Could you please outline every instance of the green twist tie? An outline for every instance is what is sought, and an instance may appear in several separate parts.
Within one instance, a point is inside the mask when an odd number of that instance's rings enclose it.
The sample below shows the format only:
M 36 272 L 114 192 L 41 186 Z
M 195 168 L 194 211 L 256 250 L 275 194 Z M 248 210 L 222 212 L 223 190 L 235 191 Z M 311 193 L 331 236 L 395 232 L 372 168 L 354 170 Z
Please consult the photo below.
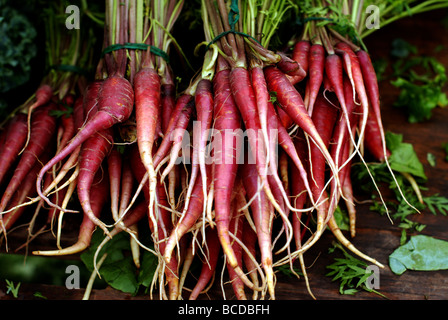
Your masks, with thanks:
M 57 65 L 53 65 L 49 67 L 50 70 L 54 70 L 66 72 L 71 72 L 83 75 L 87 75 L 88 73 L 87 71 L 79 67 L 74 65 L 59 64 Z
M 245 33 L 233 30 L 229 30 L 224 32 L 223 32 L 217 36 L 207 44 L 206 49 L 208 50 L 210 46 L 216 42 L 221 38 L 225 36 L 230 33 L 231 33 L 243 36 L 251 39 L 261 45 L 259 41 L 253 37 Z
M 108 53 L 118 50 L 122 49 L 139 50 L 143 50 L 143 51 L 148 49 L 148 47 L 150 48 L 150 52 L 158 56 L 162 57 L 165 61 L 169 63 L 169 58 L 168 54 L 164 51 L 156 47 L 142 43 L 126 43 L 122 44 L 114 44 L 110 46 L 109 46 L 103 50 L 102 55 L 103 56 Z

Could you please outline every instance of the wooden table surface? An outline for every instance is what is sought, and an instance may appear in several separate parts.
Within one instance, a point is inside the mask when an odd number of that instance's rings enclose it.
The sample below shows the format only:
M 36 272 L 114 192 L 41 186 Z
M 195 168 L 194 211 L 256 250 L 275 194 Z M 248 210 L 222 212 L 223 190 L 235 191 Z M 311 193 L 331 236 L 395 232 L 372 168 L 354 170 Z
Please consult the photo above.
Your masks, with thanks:
M 386 267 L 380 270 L 380 292 L 392 300 L 448 300 L 448 270 L 427 272 L 407 271 L 399 276 L 392 273 L 388 266 L 388 257 L 399 245 L 401 230 L 398 226 L 391 224 L 387 217 L 369 211 L 369 204 L 357 204 L 357 235 L 352 241 L 355 246 L 365 253 L 383 263 Z M 412 143 L 417 154 L 424 166 L 428 178 L 426 196 L 438 193 L 448 198 L 448 162 L 444 161 L 445 154 L 441 147 L 441 143 L 448 142 L 448 108 L 438 108 L 434 110 L 432 119 L 421 124 L 409 124 L 403 111 L 392 106 L 397 97 L 398 91 L 388 81 L 380 83 L 384 126 L 386 130 L 403 134 L 404 142 Z M 448 17 L 448 11 L 431 12 L 404 19 L 380 29 L 366 39 L 366 44 L 370 51 L 373 59 L 383 58 L 388 59 L 392 40 L 401 38 L 418 47 L 419 53 L 434 56 L 446 66 L 448 66 L 448 29 L 444 29 L 441 20 Z M 334 255 L 327 253 L 335 237 L 327 231 L 318 242 L 305 256 L 311 289 L 317 299 L 328 300 L 380 300 L 384 298 L 372 293 L 361 291 L 353 295 L 341 295 L 338 291 L 340 285 L 324 275 L 329 271 L 325 267 L 333 262 Z M 20 299 L 34 299 L 33 294 L 38 291 L 48 298 L 62 300 L 67 299 L 74 300 L 81 299 L 84 290 L 68 290 L 63 287 L 42 284 L 22 283 L 20 290 Z M 306 289 L 303 279 L 292 278 L 278 274 L 276 290 L 278 300 L 310 300 L 311 298 Z M 436 216 L 424 210 L 420 215 L 413 215 L 411 219 L 427 225 L 420 234 L 431 236 L 448 241 L 448 217 L 441 215 Z M 91 299 L 124 300 L 148 299 L 147 295 L 134 297 L 109 288 L 93 290 Z M 221 288 L 217 284 L 204 299 L 221 299 Z M 6 292 L 5 284 L 0 282 L 0 300 L 12 298 Z M 437 162 L 436 167 L 431 167 L 426 159 L 427 152 L 436 156 Z M 232 299 L 231 287 L 227 286 L 227 298 Z M 443 44 L 443 49 L 435 53 L 434 49 Z M 72 243 L 73 238 L 68 238 L 66 243 Z

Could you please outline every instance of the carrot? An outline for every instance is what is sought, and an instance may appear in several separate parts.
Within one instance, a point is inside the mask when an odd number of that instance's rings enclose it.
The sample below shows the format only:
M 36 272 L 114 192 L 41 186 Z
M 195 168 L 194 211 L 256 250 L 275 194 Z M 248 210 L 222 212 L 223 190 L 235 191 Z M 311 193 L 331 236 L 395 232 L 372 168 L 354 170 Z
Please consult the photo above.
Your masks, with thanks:
M 186 194 L 185 209 L 187 209 L 189 205 L 189 200 L 199 172 L 202 180 L 201 185 L 203 188 L 203 205 L 207 200 L 207 184 L 208 186 L 206 168 L 206 149 L 209 132 L 212 124 L 213 112 L 213 101 L 212 82 L 207 79 L 200 79 L 197 85 L 195 95 L 195 101 L 197 121 L 194 122 L 193 133 L 193 152 L 191 170 L 191 175 L 188 189 Z M 205 206 L 204 204 L 203 212 L 205 213 Z
M 1 145 L 0 178 L 0 184 L 2 183 L 5 176 L 13 165 L 17 158 L 21 149 L 22 149 L 27 138 L 27 120 L 25 114 L 19 113 L 11 119 L 9 123 L 7 128 L 7 132 L 5 138 L 5 143 Z
M 157 178 L 153 161 L 153 148 L 155 140 L 157 125 L 159 120 L 160 90 L 161 85 L 159 76 L 153 67 L 142 67 L 135 76 L 134 81 L 135 103 L 135 109 L 137 129 L 137 141 L 141 159 L 147 171 L 150 183 L 149 185 L 150 201 L 149 200 L 150 215 L 153 214 L 152 208 L 155 200 L 154 196 L 157 183 Z
M 176 104 L 175 97 L 176 90 L 174 83 L 163 83 L 161 86 L 162 113 L 161 118 L 162 132 L 165 134 L 168 128 L 171 117 Z
M 244 265 L 251 280 L 256 286 L 259 286 L 259 281 L 257 273 L 258 266 L 256 261 L 254 259 L 258 255 L 257 248 L 257 243 L 258 239 L 254 229 L 252 227 L 246 218 L 244 221 L 242 241 L 247 249 L 243 252 L 243 259 Z M 254 291 L 251 299 L 256 300 L 258 296 L 258 291 Z M 264 294 L 262 296 L 264 299 Z
M 79 228 L 79 230 L 77 242 L 70 246 L 59 250 L 37 251 L 33 251 L 33 255 L 54 256 L 76 254 L 88 248 L 90 244 L 92 236 L 96 226 L 92 220 L 87 214 L 83 214 L 83 218 Z M 101 170 L 98 170 L 90 190 L 91 198 L 90 206 L 93 213 L 96 217 L 99 217 L 104 206 L 108 199 L 109 195 L 108 188 L 109 190 L 109 183 L 108 176 L 102 174 Z
M 375 159 L 382 162 L 386 160 L 390 156 L 390 152 L 387 148 L 384 148 L 382 137 L 381 130 L 373 110 L 370 107 L 366 125 L 365 132 L 365 139 L 364 141 L 366 149 L 371 153 Z
M 26 176 L 20 184 L 20 189 L 17 190 L 13 197 L 11 201 L 10 207 L 12 208 L 17 206 L 24 202 L 28 197 L 34 196 L 35 192 L 35 179 L 39 171 L 42 166 L 40 162 L 36 162 L 34 166 Z M 27 209 L 28 207 L 24 206 L 8 212 L 2 216 L 3 220 L 3 227 L 0 232 L 9 230 Z
M 148 222 L 155 245 L 159 249 L 155 250 L 163 257 L 165 252 L 166 244 L 165 240 L 169 235 L 172 229 L 171 217 L 168 212 L 168 211 L 162 207 L 168 207 L 168 203 L 163 184 L 158 180 L 156 192 L 156 206 L 154 209 L 154 217 L 151 217 L 148 209 Z M 176 299 L 179 292 L 179 288 L 178 261 L 174 255 L 172 255 L 169 262 L 164 269 L 169 287 L 169 294 L 171 299 Z M 130 150 L 130 159 L 132 171 L 135 177 L 138 181 L 142 181 L 145 174 L 146 170 L 139 155 L 139 150 L 135 147 Z M 145 183 L 143 187 L 145 191 L 144 196 L 147 204 L 149 207 L 149 184 Z
M 321 85 L 323 81 L 324 69 L 325 63 L 325 50 L 322 44 L 317 43 L 313 43 L 310 48 L 309 57 L 309 68 L 308 75 L 309 77 L 306 85 L 307 87 L 307 93 L 305 96 L 305 107 L 308 111 L 308 113 L 311 117 L 313 110 L 314 104 Z
M 79 172 L 77 188 L 78 197 L 84 213 L 91 218 L 93 223 L 101 228 L 107 236 L 109 232 L 106 226 L 95 214 L 91 207 L 91 190 L 94 179 L 97 172 L 100 168 L 104 159 L 106 159 L 112 148 L 113 144 L 113 135 L 111 129 L 107 129 L 95 133 L 83 143 L 79 161 Z
M 236 208 L 233 205 L 232 215 L 229 226 L 229 233 L 233 234 L 233 238 L 235 238 L 232 242 L 232 249 L 234 253 L 238 268 L 242 270 L 243 264 L 243 250 L 239 242 L 235 241 L 235 239 L 239 239 L 241 243 L 243 231 L 243 217 L 239 216 Z M 228 260 L 226 260 L 228 268 L 229 277 L 237 300 L 247 300 L 244 288 L 244 282 L 238 274 L 236 270 L 232 266 Z
M 238 147 L 235 135 L 231 136 L 227 139 L 223 136 L 228 134 L 226 130 L 231 131 L 233 135 L 235 129 L 239 128 L 241 123 L 239 114 L 242 110 L 238 108 L 233 94 L 235 92 L 232 87 L 237 86 L 236 81 L 231 82 L 231 75 L 235 68 L 231 71 L 225 66 L 220 67 L 214 76 L 215 108 L 215 124 L 214 128 L 221 133 L 221 141 L 222 145 L 217 147 L 218 152 L 215 156 L 216 161 L 214 167 L 214 191 L 215 221 L 220 242 L 229 264 L 243 281 L 247 285 L 253 288 L 254 286 L 243 272 L 239 265 L 232 247 L 229 232 L 232 192 L 235 182 L 238 165 L 236 158 L 236 152 Z M 253 120 L 258 119 L 256 113 L 251 114 Z
M 29 106 L 27 111 L 28 115 L 27 118 L 27 122 L 28 130 L 27 139 L 25 143 L 25 147 L 27 146 L 31 138 L 31 122 L 32 114 L 34 110 L 49 103 L 53 95 L 53 88 L 46 84 L 43 84 L 36 90 L 35 95 L 35 102 L 31 105 Z
M 190 117 L 193 110 L 194 100 L 194 96 L 187 92 L 180 95 L 176 101 L 176 105 L 169 122 L 168 127 L 165 133 L 162 141 L 153 157 L 153 161 L 155 168 L 159 165 L 163 158 L 165 158 L 170 151 L 174 138 L 174 132 L 178 129 L 186 129 Z
M 218 261 L 219 260 L 220 244 L 219 240 L 217 236 L 216 229 L 207 228 L 206 233 L 206 241 L 207 245 L 206 256 L 203 260 L 200 274 L 190 295 L 188 300 L 195 300 L 202 293 L 206 286 L 211 280 L 215 272 Z
M 280 52 L 277 52 L 278 55 L 280 55 L 281 59 L 277 64 L 277 67 L 283 72 L 284 72 L 292 84 L 294 85 L 301 81 L 305 78 L 307 74 L 305 70 L 303 68 L 301 64 L 300 64 L 295 60 Z
M 117 148 L 113 147 L 110 151 L 107 156 L 107 165 L 109 177 L 110 185 L 111 211 L 114 221 L 117 221 L 119 218 L 120 194 L 121 188 L 122 170 L 123 164 L 122 156 Z
M 115 124 L 122 122 L 129 118 L 133 108 L 134 98 L 133 90 L 128 80 L 118 75 L 113 75 L 102 82 L 98 98 L 98 110 L 92 118 L 87 121 L 74 137 L 69 144 L 65 147 L 48 162 L 42 169 L 36 182 L 38 194 L 50 205 L 53 205 L 43 193 L 41 189 L 41 184 L 44 173 L 75 150 L 80 145 L 92 135 L 96 132 L 110 128 Z M 89 96 L 89 99 L 95 99 L 96 97 Z
M 264 191 L 260 186 L 260 182 L 258 172 L 254 164 L 247 163 L 243 165 L 243 182 L 246 193 L 247 202 L 251 202 L 252 216 L 256 229 L 257 237 L 261 255 L 261 261 L 263 268 L 265 271 L 267 284 L 271 297 L 275 298 L 272 246 L 271 238 L 272 234 L 272 226 L 274 215 L 274 211 L 272 205 L 269 201 Z
M 56 118 L 50 115 L 51 111 L 56 107 L 53 103 L 42 108 L 40 108 L 34 112 L 31 124 L 31 129 L 30 142 L 24 150 L 16 167 L 13 175 L 2 197 L 0 204 L 0 213 L 5 209 L 13 194 L 19 187 L 20 183 L 30 171 L 38 160 L 47 149 L 51 143 L 56 131 Z
M 307 40 L 302 39 L 295 44 L 292 53 L 292 59 L 297 62 L 306 73 L 308 76 L 309 68 L 309 61 L 310 57 L 311 42 Z
M 172 253 L 176 245 L 179 241 L 194 225 L 200 217 L 204 207 L 204 194 L 202 185 L 203 181 L 200 179 L 194 186 L 193 190 L 190 196 L 191 200 L 188 202 L 188 206 L 183 210 L 182 215 L 174 228 L 169 236 L 168 241 L 167 239 L 166 244 L 164 256 L 165 260 L 169 263 L 172 256 Z M 201 178 L 201 173 L 200 172 L 198 178 Z
M 265 68 L 265 74 L 269 89 L 273 91 L 277 92 L 277 100 L 279 104 L 288 114 L 305 132 L 313 141 L 313 142 L 322 154 L 327 162 L 332 173 L 332 178 L 336 179 L 338 187 L 340 185 L 337 173 L 337 169 L 331 156 L 323 140 L 310 117 L 305 109 L 302 98 L 298 91 L 294 88 L 284 76 L 280 70 L 272 66 L 270 66 Z M 304 250 L 310 247 L 320 236 L 324 229 L 324 225 L 323 220 L 319 220 L 317 226 L 317 230 L 313 241 L 308 242 L 308 246 L 301 247 Z
M 254 160 L 261 178 L 263 186 L 268 197 L 289 227 L 289 222 L 284 212 L 275 200 L 267 180 L 268 159 L 266 159 L 266 152 L 269 148 L 259 136 L 262 130 L 260 120 L 257 114 L 258 110 L 254 87 L 257 87 L 262 84 L 256 82 L 252 83 L 250 79 L 250 73 L 246 68 L 240 67 L 233 67 L 230 73 L 230 83 L 235 102 L 241 113 L 248 135 L 249 145 L 251 152 L 252 159 Z M 286 248 L 287 244 L 282 248 L 282 249 Z M 279 72 L 284 75 L 280 70 Z

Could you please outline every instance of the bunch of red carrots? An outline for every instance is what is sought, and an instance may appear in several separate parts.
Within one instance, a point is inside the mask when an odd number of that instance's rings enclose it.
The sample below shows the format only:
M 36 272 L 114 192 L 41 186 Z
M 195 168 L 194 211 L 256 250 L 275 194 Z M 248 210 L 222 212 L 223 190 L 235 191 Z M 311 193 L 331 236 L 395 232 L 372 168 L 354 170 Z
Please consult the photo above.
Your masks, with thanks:
M 177 93 L 176 74 L 170 64 L 172 46 L 182 53 L 171 32 L 184 6 L 184 1 L 107 0 L 105 13 L 103 51 L 91 80 L 68 71 L 41 86 L 33 97 L 2 125 L 0 181 L 4 190 L 0 205 L 1 232 L 5 239 L 8 231 L 32 203 L 38 206 L 28 225 L 31 238 L 46 230 L 56 229 L 57 249 L 48 251 L 34 251 L 36 255 L 62 255 L 79 253 L 89 247 L 93 231 L 100 227 L 105 236 L 102 246 L 116 234 L 125 230 L 132 241 L 158 258 L 157 278 L 160 299 L 196 298 L 213 284 L 219 261 L 223 261 L 237 299 L 275 298 L 275 267 L 288 263 L 292 271 L 297 258 L 311 294 L 303 256 L 319 239 L 327 226 L 341 243 L 364 259 L 381 266 L 379 262 L 356 249 L 339 228 L 333 215 L 342 198 L 350 217 L 351 237 L 356 233 L 356 213 L 350 176 L 351 163 L 356 159 L 363 161 L 364 147 L 378 160 L 387 162 L 388 155 L 381 118 L 380 97 L 375 71 L 367 51 L 349 35 L 342 34 L 332 27 L 331 19 L 306 16 L 302 35 L 287 52 L 271 50 L 269 43 L 286 12 L 301 10 L 302 3 L 274 0 L 261 2 L 252 0 L 242 1 L 206 0 L 200 1 L 205 41 L 197 46 L 197 53 L 205 46 L 203 65 L 183 91 Z M 61 247 L 64 213 L 82 212 L 78 241 L 69 247 Z M 193 288 L 183 287 L 195 257 L 203 265 Z M 138 227 L 143 222 L 148 224 L 152 241 L 151 247 L 140 241 Z M 48 215 L 38 233 L 33 232 L 38 212 L 47 207 Z M 82 68 L 86 62 L 73 59 L 66 63 Z M 83 48 L 70 49 L 78 57 Z M 138 266 L 138 249 L 133 253 Z

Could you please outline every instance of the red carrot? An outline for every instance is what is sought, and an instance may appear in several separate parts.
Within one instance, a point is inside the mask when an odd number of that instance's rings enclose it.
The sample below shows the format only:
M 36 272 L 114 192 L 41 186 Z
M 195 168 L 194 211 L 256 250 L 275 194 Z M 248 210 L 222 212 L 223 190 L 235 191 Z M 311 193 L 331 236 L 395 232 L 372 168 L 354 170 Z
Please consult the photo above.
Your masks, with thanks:
M 311 45 L 310 41 L 306 40 L 299 40 L 294 46 L 292 53 L 292 59 L 298 63 L 307 74 L 309 73 L 309 60 Z
M 98 111 L 78 132 L 68 145 L 50 160 L 42 169 L 36 182 L 37 190 L 40 197 L 44 198 L 49 205 L 53 205 L 43 193 L 41 189 L 41 184 L 44 173 L 57 163 L 65 158 L 87 139 L 96 132 L 110 128 L 115 124 L 122 122 L 128 119 L 132 111 L 134 102 L 134 94 L 129 81 L 122 77 L 116 75 L 110 77 L 103 81 L 99 92 L 98 101 Z
M 23 147 L 26 140 L 27 134 L 27 122 L 26 115 L 19 113 L 11 119 L 7 129 L 8 130 L 5 138 L 5 142 L 2 146 L 1 152 L 0 171 L 0 184 L 2 183 L 5 176 L 14 163 L 18 156 L 20 151 Z
M 251 202 L 252 216 L 256 229 L 261 256 L 261 262 L 266 274 L 268 287 L 271 297 L 275 297 L 274 284 L 274 279 L 272 249 L 272 244 L 271 240 L 272 232 L 272 223 L 274 215 L 274 211 L 272 205 L 269 201 L 264 191 L 261 187 L 258 172 L 254 164 L 247 163 L 243 165 L 243 179 L 242 179 L 246 193 L 247 202 Z
M 216 268 L 219 258 L 220 247 L 220 243 L 215 229 L 207 228 L 206 233 L 206 239 L 207 247 L 205 251 L 206 257 L 202 263 L 201 271 L 199 276 L 193 289 L 189 297 L 189 300 L 195 300 L 203 291 L 212 278 Z
M 172 83 L 163 83 L 161 87 L 162 112 L 162 120 L 161 118 L 162 132 L 165 134 L 168 128 L 170 120 L 172 116 L 172 113 L 175 108 L 176 103 L 175 98 L 175 85 Z
M 147 171 L 150 183 L 149 186 L 150 199 L 149 204 L 151 212 L 155 200 L 154 198 L 157 179 L 153 161 L 153 148 L 156 137 L 157 124 L 159 120 L 160 92 L 160 78 L 157 72 L 152 67 L 143 67 L 135 76 L 134 81 L 135 103 L 135 109 L 137 129 L 137 141 L 142 161 Z
M 305 109 L 303 101 L 301 96 L 298 92 L 287 80 L 281 72 L 276 68 L 271 66 L 265 68 L 265 73 L 268 85 L 271 91 L 277 92 L 277 100 L 279 104 L 295 122 L 298 125 L 309 135 L 326 160 L 332 172 L 334 178 L 338 180 L 336 167 L 332 158 L 324 142 L 320 136 L 313 122 Z
M 89 138 L 83 143 L 79 161 L 79 172 L 77 188 L 78 197 L 83 210 L 84 214 L 91 218 L 93 223 L 98 226 L 104 231 L 106 235 L 110 235 L 106 226 L 95 214 L 95 213 L 91 207 L 91 190 L 94 179 L 97 172 L 100 168 L 104 159 L 106 159 L 113 146 L 113 136 L 111 128 L 96 133 Z
M 0 203 L 0 212 L 5 209 L 14 192 L 19 188 L 20 183 L 34 166 L 34 165 L 42 155 L 48 149 L 48 145 L 51 143 L 56 131 L 56 121 L 55 117 L 51 116 L 51 110 L 54 110 L 55 106 L 53 103 L 42 108 L 40 108 L 34 112 L 31 124 L 31 138 L 30 142 L 21 155 L 20 160 L 8 185 L 6 188 Z
M 208 177 L 206 171 L 206 150 L 207 142 L 212 123 L 213 113 L 213 101 L 212 82 L 207 79 L 200 79 L 197 85 L 195 95 L 195 102 L 197 119 L 194 123 L 193 132 L 193 152 L 191 170 L 191 175 L 186 195 L 185 209 L 188 209 L 190 196 L 193 191 L 198 173 L 200 170 L 200 176 L 202 180 L 201 185 L 203 188 L 203 194 L 204 204 L 206 203 L 207 193 Z M 204 214 L 205 212 L 205 204 L 204 206 Z
M 201 179 L 195 183 L 193 190 L 190 196 L 190 201 L 188 201 L 188 206 L 183 210 L 182 215 L 166 241 L 166 244 L 164 256 L 165 260 L 169 263 L 172 256 L 172 253 L 176 245 L 180 240 L 194 225 L 200 217 L 204 207 L 204 194 L 202 186 L 202 179 Z M 198 178 L 201 178 L 201 174 L 200 172 Z
M 68 247 L 59 250 L 39 251 L 33 251 L 34 256 L 35 255 L 54 256 L 75 254 L 83 251 L 90 245 L 91 239 L 96 226 L 90 217 L 84 214 L 79 230 L 78 239 L 76 243 Z M 104 206 L 108 199 L 109 195 L 108 188 L 109 190 L 109 183 L 108 176 L 102 174 L 101 170 L 99 170 L 92 184 L 92 189 L 90 190 L 91 198 L 90 206 L 93 213 L 96 217 L 99 217 Z
M 307 91 L 308 95 L 305 95 L 305 107 L 308 111 L 308 113 L 311 117 L 313 111 L 314 103 L 323 81 L 324 70 L 325 60 L 325 51 L 324 46 L 318 43 L 311 44 L 309 55 L 309 70 L 308 74 L 309 78 L 307 82 L 307 87 L 310 87 Z
M 227 262 L 229 276 L 235 295 L 238 300 L 247 300 L 244 288 L 244 282 L 241 278 L 238 273 L 228 260 L 226 260 Z M 243 220 L 244 218 L 238 215 L 237 208 L 234 207 L 232 211 L 232 215 L 229 226 L 229 233 L 233 234 L 233 238 L 239 239 L 241 242 L 243 231 Z M 232 249 L 234 253 L 237 263 L 237 267 L 242 270 L 243 264 L 243 250 L 240 244 L 234 239 L 232 242 Z
M 17 190 L 12 199 L 9 207 L 12 208 L 19 205 L 23 203 L 26 199 L 35 195 L 35 180 L 37 175 L 39 171 L 42 166 L 40 162 L 37 162 L 24 179 L 20 184 L 20 189 Z M 0 234 L 5 231 L 9 230 L 25 211 L 30 209 L 26 206 L 22 206 L 12 211 L 7 212 L 6 214 L 2 215 L 3 221 L 2 220 L 3 226 L 0 230 Z
M 27 146 L 30 140 L 31 136 L 31 122 L 32 114 L 34 110 L 49 103 L 53 95 L 53 90 L 49 85 L 45 84 L 43 84 L 36 90 L 35 95 L 35 101 L 32 105 L 28 107 L 28 115 L 27 119 L 28 131 L 27 139 L 25 143 L 25 147 Z

